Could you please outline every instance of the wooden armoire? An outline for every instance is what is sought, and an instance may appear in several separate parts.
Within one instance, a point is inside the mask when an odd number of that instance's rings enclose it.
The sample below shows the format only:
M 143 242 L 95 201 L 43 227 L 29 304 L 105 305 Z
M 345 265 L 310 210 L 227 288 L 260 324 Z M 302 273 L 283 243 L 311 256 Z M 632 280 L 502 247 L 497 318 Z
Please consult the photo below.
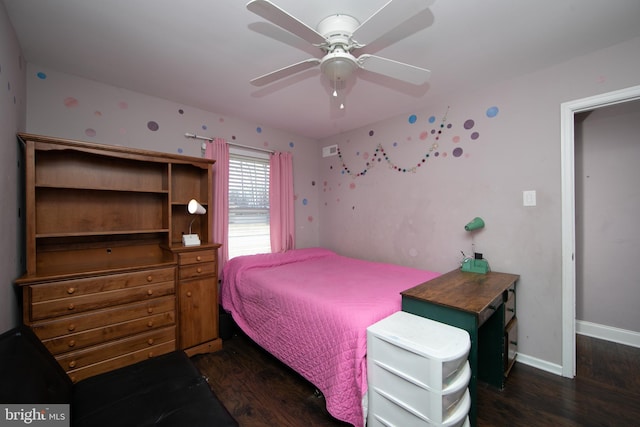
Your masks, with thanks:
M 177 349 L 182 349 L 190 355 L 219 350 L 222 345 L 218 332 L 217 255 L 219 245 L 212 241 L 212 160 L 28 134 L 18 134 L 23 149 L 26 237 L 26 273 L 16 281 L 22 297 L 23 322 L 31 327 L 74 381 L 104 372 Z M 186 208 L 191 199 L 195 199 L 207 210 L 204 215 L 191 215 Z M 200 246 L 183 246 L 182 236 L 190 231 L 200 237 Z

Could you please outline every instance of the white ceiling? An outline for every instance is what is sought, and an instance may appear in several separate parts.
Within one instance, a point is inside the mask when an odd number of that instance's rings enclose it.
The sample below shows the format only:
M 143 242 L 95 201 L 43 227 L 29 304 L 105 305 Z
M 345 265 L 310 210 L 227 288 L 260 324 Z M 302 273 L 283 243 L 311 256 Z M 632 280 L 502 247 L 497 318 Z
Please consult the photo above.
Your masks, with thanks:
M 249 85 L 250 79 L 311 57 L 321 57 L 320 50 L 245 9 L 245 0 L 3 0 L 11 21 L 16 31 L 26 62 L 166 99 L 226 116 L 241 118 L 316 139 L 363 126 L 388 117 L 416 112 L 446 98 L 454 91 L 467 91 L 520 75 L 636 37 L 640 36 L 640 0 L 438 0 L 428 9 L 357 53 L 371 53 L 432 70 L 430 83 L 418 87 L 359 70 L 356 81 L 349 85 L 346 111 L 342 117 L 329 109 L 329 93 L 317 67 L 262 88 Z M 385 4 L 388 0 L 272 0 L 280 7 L 312 27 L 325 17 L 337 13 L 352 15 L 361 22 Z

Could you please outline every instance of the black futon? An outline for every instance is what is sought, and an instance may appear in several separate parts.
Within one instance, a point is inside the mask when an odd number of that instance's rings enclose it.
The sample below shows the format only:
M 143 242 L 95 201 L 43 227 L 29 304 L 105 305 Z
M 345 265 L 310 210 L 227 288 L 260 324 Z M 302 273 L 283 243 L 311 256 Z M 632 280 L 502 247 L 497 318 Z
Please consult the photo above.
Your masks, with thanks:
M 89 426 L 93 427 L 108 426 L 215 427 L 238 426 L 238 424 L 210 389 L 207 382 L 184 352 L 176 351 L 109 372 L 85 379 L 73 384 L 56 360 L 28 327 L 22 326 L 0 334 L 0 404 L 70 404 L 71 422 L 72 427 Z

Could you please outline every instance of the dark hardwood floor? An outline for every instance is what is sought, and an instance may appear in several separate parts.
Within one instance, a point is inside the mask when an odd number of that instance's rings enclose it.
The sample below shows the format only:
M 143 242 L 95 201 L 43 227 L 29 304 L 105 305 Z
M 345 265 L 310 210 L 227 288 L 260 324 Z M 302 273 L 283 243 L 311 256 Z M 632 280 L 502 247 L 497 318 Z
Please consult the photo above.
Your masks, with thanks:
M 512 370 L 504 390 L 499 391 L 481 382 L 478 388 L 478 426 L 640 426 L 640 349 L 602 341 L 582 336 L 577 336 L 577 377 L 572 380 L 517 363 Z M 201 371 L 209 378 L 210 386 L 242 427 L 275 426 L 344 426 L 348 425 L 331 417 L 326 410 L 322 396 L 317 396 L 312 385 L 259 347 L 242 334 L 235 334 L 232 339 L 225 341 L 223 349 L 217 353 L 194 356 L 193 360 Z

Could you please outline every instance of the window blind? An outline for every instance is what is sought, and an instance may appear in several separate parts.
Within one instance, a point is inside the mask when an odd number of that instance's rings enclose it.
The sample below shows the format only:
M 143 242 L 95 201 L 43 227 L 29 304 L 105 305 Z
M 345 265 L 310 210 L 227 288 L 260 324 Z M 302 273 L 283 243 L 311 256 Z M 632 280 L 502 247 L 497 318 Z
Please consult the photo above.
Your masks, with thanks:
M 229 259 L 236 256 L 270 252 L 269 205 L 269 158 L 264 158 L 230 153 L 229 166 Z

